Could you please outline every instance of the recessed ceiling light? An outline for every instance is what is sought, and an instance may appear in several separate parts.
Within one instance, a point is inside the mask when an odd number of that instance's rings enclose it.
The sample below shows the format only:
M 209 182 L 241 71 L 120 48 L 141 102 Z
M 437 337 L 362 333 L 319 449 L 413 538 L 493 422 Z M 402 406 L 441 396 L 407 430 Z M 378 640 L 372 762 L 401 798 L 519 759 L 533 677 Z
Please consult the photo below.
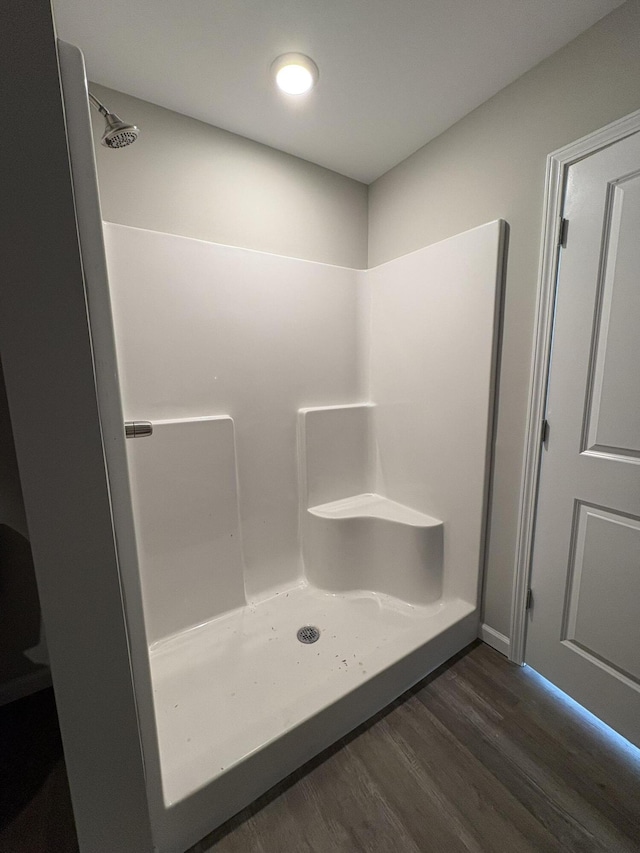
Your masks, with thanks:
M 317 82 L 319 75 L 318 67 L 310 58 L 302 54 L 294 53 L 289 53 L 280 56 L 272 63 L 271 70 L 279 89 L 289 95 L 300 95 L 309 92 Z

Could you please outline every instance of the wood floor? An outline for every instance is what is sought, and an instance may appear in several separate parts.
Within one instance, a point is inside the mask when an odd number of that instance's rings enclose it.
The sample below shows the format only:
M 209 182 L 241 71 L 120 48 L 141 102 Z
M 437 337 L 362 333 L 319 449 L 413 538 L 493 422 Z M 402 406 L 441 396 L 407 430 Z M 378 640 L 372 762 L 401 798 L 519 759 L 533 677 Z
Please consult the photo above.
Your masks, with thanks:
M 545 689 L 530 670 L 513 666 L 488 646 L 479 643 L 469 648 L 368 723 L 296 773 L 192 849 L 190 853 L 426 853 L 518 853 L 532 851 L 638 853 L 640 849 L 640 759 L 637 753 L 611 742 L 596 725 Z M 24 838 L 13 832 L 10 848 L 3 845 L 7 830 L 0 831 L 0 852 L 9 853 L 75 853 L 74 839 L 62 839 L 59 828 L 65 824 L 58 814 L 53 846 L 47 846 L 43 825 L 55 818 L 49 797 L 43 805 L 41 792 L 7 827 L 20 823 Z M 40 838 L 31 844 L 28 836 L 32 824 L 40 826 Z M 58 778 L 63 812 L 65 780 Z M 56 784 L 49 776 L 44 787 Z
M 52 688 L 48 689 L 0 707 L 0 853 L 78 853 L 78 848 L 54 699 Z

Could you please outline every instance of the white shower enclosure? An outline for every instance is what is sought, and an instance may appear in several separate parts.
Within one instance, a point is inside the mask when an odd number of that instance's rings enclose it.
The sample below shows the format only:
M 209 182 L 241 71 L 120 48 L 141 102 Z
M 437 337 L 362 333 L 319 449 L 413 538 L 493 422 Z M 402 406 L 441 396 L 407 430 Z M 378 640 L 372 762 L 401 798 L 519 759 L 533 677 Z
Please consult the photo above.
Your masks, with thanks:
M 154 843 L 161 853 L 179 853 L 325 747 L 376 712 L 477 636 L 488 480 L 500 287 L 505 237 L 505 223 L 495 221 L 369 270 L 353 270 L 99 221 L 80 54 L 69 48 L 61 54 L 86 282 L 111 491 Z M 152 434 L 124 440 L 124 422 L 150 422 Z M 300 642 L 298 631 L 313 627 L 316 642 Z

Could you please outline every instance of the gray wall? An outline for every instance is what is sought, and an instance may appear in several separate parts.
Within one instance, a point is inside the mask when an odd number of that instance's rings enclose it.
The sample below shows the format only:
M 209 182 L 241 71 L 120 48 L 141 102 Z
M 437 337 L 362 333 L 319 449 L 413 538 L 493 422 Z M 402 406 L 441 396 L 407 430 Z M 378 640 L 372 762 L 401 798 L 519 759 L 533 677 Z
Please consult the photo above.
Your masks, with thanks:
M 369 186 L 369 262 L 372 266 L 495 218 L 505 218 L 511 225 L 506 292 L 504 338 L 500 378 L 500 395 L 485 600 L 485 623 L 508 636 L 514 567 L 516 530 L 534 318 L 546 154 L 640 107 L 640 2 L 631 0 L 512 84 Z
M 26 519 L 2 367 L 0 363 L 0 611 L 2 615 L 0 619 L 0 702 L 4 691 L 10 696 L 20 692 L 15 683 L 9 692 L 8 683 L 38 669 L 23 653 L 38 644 L 40 635 L 40 609 L 33 563 L 29 545 Z
M 24 536 L 28 535 L 17 462 L 15 452 L 12 428 L 10 419 L 3 370 L 0 362 L 0 524 L 5 524 L 17 531 Z M 0 566 L 0 576 L 4 570 L 10 568 L 3 562 Z
M 36 572 L 79 841 L 83 853 L 101 853 L 114 847 L 106 840 L 116 839 L 119 853 L 145 853 L 152 850 L 142 758 L 105 461 L 103 437 L 110 438 L 100 422 L 71 173 L 53 22 L 47 1 L 3 0 L 0 50 L 0 110 L 16 118 L 11 133 L 0 136 L 0 233 L 2 237 L 2 285 L 0 289 L 0 350 Z M 28 558 L 16 541 L 9 548 L 18 568 Z M 14 595 L 29 596 L 27 584 Z
M 305 259 L 360 268 L 367 267 L 367 186 L 295 157 L 130 96 L 91 83 L 90 90 L 112 110 L 141 128 L 141 136 L 134 146 L 114 152 L 98 144 L 105 124 L 97 112 L 92 110 L 103 218 L 108 221 Z

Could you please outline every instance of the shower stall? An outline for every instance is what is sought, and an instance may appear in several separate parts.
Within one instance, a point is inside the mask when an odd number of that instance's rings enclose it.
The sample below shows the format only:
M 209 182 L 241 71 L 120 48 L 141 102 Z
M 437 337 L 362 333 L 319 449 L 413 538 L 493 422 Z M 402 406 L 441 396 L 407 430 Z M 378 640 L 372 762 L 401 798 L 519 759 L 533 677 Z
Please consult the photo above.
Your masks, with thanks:
M 498 220 L 369 270 L 356 270 L 102 222 L 98 200 L 83 61 L 78 49 L 60 43 L 59 54 L 97 390 L 154 847 L 162 853 L 181 852 L 306 761 L 372 715 L 477 637 L 505 228 Z

